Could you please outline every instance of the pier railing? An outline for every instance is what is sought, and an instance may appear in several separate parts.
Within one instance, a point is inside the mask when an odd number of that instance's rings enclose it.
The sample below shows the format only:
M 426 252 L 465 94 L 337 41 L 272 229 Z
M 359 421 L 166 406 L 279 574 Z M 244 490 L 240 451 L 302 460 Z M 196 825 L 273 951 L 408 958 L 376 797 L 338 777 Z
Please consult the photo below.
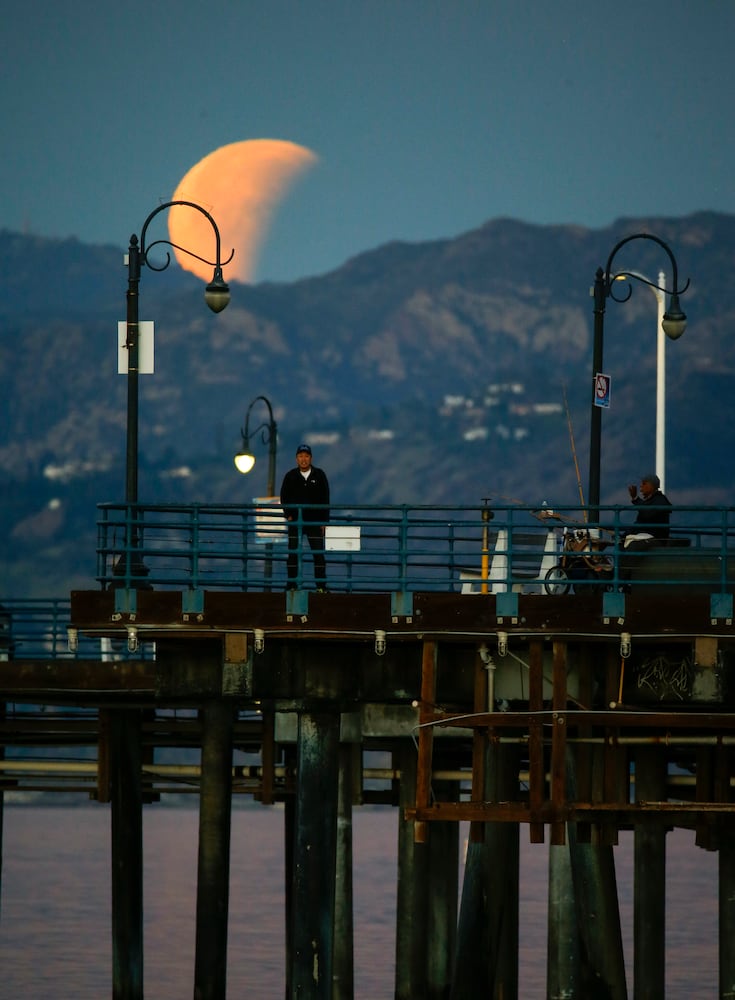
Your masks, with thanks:
M 85 659 L 94 660 L 139 658 L 148 658 L 154 654 L 150 645 L 140 651 L 129 651 L 126 643 L 118 640 L 92 637 L 70 630 L 70 598 L 12 598 L 0 597 L 0 659 L 47 661 Z
M 735 587 L 735 506 L 677 506 L 672 513 L 670 538 L 626 544 L 626 534 L 646 530 L 633 523 L 636 510 L 629 505 L 599 507 L 599 519 L 590 520 L 587 508 L 570 506 L 559 510 L 518 505 L 475 506 L 332 506 L 328 525 L 309 520 L 314 511 L 305 506 L 299 510 L 298 522 L 325 526 L 329 590 L 339 592 L 391 592 L 412 591 L 554 593 L 565 592 L 558 568 L 564 565 L 564 549 L 571 532 L 590 541 L 586 555 L 605 557 L 604 586 L 609 590 L 623 590 L 633 585 L 644 588 L 705 587 L 712 593 L 731 593 Z M 177 504 L 158 505 L 107 503 L 99 506 L 96 578 L 103 588 L 282 590 L 286 585 L 287 527 L 280 507 L 254 504 L 237 505 Z M 305 540 L 298 550 L 297 588 L 313 586 L 311 554 Z M 566 587 L 570 594 L 600 583 L 599 579 L 575 580 Z

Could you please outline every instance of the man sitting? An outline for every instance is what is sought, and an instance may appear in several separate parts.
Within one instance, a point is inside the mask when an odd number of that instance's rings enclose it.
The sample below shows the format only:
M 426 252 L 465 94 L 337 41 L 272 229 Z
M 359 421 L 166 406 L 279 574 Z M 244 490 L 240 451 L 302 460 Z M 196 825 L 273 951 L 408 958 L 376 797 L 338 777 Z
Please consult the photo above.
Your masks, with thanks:
M 639 530 L 625 533 L 624 548 L 648 548 L 653 539 L 668 539 L 670 532 L 669 524 L 672 504 L 660 489 L 660 478 L 655 474 L 649 474 L 641 477 L 640 494 L 635 484 L 631 484 L 628 488 L 632 503 L 638 508 L 635 524 L 639 526 Z

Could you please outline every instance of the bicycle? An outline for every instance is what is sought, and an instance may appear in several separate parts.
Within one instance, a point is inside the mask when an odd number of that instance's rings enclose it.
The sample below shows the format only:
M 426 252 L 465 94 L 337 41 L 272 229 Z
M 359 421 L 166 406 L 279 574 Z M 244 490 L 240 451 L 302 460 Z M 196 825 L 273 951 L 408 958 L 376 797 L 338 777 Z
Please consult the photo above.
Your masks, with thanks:
M 549 569 L 545 575 L 543 586 L 548 595 L 555 596 L 567 594 L 573 586 L 580 584 L 587 585 L 605 586 L 605 577 L 613 573 L 613 564 L 611 559 L 600 552 L 608 543 L 594 536 L 591 530 L 586 528 L 569 529 L 565 528 L 564 533 L 560 561 Z

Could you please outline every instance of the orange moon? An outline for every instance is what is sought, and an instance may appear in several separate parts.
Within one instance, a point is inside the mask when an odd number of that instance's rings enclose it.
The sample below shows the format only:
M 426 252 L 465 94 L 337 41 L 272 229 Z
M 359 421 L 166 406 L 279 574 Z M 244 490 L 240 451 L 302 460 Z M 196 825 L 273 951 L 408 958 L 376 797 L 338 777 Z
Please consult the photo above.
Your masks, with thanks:
M 234 247 L 235 253 L 232 262 L 223 268 L 225 280 L 252 282 L 259 249 L 274 211 L 300 174 L 317 162 L 318 157 L 307 148 L 282 140 L 259 139 L 238 142 L 222 146 L 205 157 L 187 172 L 176 188 L 171 200 L 185 200 L 200 205 L 213 217 L 221 234 L 221 258 L 225 261 Z M 170 241 L 210 261 L 215 261 L 215 236 L 208 220 L 199 212 L 187 206 L 173 206 L 167 216 Z M 208 282 L 213 276 L 213 267 L 179 250 L 173 250 L 181 267 Z

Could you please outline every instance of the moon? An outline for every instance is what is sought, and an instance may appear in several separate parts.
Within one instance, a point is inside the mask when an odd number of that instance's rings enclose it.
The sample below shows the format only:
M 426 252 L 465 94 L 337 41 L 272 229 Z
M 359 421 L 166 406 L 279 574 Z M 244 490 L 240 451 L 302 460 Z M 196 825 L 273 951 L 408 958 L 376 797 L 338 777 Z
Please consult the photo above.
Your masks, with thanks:
M 317 155 L 305 147 L 284 140 L 258 139 L 237 142 L 222 146 L 209 154 L 192 167 L 179 183 L 171 199 L 192 202 L 204 208 L 214 219 L 221 234 L 221 258 L 225 261 L 234 247 L 235 257 L 224 269 L 224 278 L 252 283 L 258 252 L 274 211 L 299 176 L 318 161 Z M 187 206 L 173 206 L 168 215 L 169 236 L 172 243 L 213 262 L 215 258 L 215 236 L 207 217 Z M 206 282 L 212 279 L 213 267 L 178 249 L 173 249 L 179 265 Z

